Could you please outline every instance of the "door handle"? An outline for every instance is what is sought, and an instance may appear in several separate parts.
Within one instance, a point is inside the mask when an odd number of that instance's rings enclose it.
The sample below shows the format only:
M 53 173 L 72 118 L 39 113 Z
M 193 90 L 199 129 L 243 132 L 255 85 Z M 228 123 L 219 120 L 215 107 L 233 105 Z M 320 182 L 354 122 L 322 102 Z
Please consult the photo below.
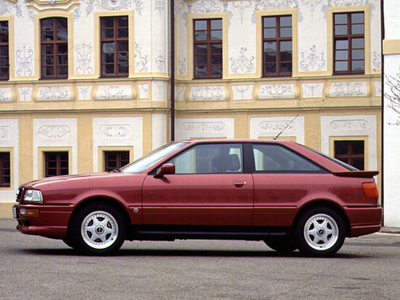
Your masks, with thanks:
M 245 181 L 241 181 L 239 182 L 234 182 L 232 183 L 236 186 L 234 187 L 241 188 L 245 185 L 246 185 L 247 182 Z

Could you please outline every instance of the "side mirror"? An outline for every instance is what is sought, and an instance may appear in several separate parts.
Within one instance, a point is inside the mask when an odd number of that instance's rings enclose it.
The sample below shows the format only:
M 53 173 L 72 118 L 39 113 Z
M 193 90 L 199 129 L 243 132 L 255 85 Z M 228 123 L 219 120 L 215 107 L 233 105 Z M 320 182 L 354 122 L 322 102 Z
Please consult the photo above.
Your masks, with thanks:
M 162 178 L 165 176 L 163 175 L 171 174 L 175 174 L 175 165 L 173 164 L 163 164 L 158 171 L 154 176 L 154 178 Z

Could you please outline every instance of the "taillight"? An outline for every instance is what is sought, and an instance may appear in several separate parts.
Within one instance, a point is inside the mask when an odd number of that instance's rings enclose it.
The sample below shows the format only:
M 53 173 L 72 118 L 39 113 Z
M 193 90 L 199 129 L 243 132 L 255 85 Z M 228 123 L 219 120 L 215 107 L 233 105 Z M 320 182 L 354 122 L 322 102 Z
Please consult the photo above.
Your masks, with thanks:
M 365 183 L 362 183 L 362 186 L 365 196 L 369 198 L 379 198 L 379 195 L 377 187 L 375 183 L 376 182 L 369 182 Z

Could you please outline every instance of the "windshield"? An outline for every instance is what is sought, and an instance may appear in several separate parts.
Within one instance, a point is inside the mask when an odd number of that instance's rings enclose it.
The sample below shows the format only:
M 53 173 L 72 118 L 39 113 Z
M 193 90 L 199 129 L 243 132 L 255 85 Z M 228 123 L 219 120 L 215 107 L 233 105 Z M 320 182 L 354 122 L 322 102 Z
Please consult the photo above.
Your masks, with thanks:
M 132 173 L 140 173 L 148 169 L 157 163 L 165 157 L 176 151 L 181 148 L 188 144 L 188 142 L 173 142 L 156 149 L 144 156 L 125 166 L 120 169 L 121 172 Z

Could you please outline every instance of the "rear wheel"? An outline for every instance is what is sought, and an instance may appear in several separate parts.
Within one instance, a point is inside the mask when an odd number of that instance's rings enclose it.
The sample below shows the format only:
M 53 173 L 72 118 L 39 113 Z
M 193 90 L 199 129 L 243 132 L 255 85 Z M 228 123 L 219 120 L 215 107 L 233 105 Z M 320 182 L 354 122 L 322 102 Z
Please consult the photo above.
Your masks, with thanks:
M 108 205 L 100 204 L 94 204 L 85 207 L 78 212 L 72 223 L 71 234 L 70 236 L 73 241 L 73 246 L 78 250 L 87 254 L 98 255 L 107 255 L 116 252 L 122 245 L 125 239 L 126 233 L 126 225 L 123 216 L 118 209 Z
M 301 216 L 296 224 L 295 231 L 296 242 L 300 251 L 305 255 L 316 256 L 332 256 L 342 247 L 346 234 L 345 224 L 343 218 L 334 209 L 327 207 L 322 207 L 320 208 L 314 208 L 306 212 Z

